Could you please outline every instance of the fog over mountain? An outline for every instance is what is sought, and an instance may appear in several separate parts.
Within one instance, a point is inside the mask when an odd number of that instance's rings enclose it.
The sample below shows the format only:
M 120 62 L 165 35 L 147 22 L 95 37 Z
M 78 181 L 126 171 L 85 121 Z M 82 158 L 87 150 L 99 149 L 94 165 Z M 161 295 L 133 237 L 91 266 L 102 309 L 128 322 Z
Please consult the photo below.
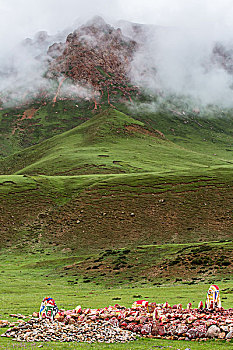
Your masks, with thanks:
M 190 96 L 201 103 L 206 104 L 214 103 L 228 107 L 233 107 L 233 6 L 231 1 L 203 0 L 190 1 L 180 0 L 175 2 L 170 0 L 160 1 L 145 0 L 109 1 L 105 0 L 89 1 L 66 0 L 68 1 L 42 0 L 14 0 L 8 1 L 0 0 L 1 33 L 0 40 L 1 47 L 0 60 L 0 84 L 1 98 L 5 105 L 18 104 L 27 93 L 33 97 L 40 91 L 44 90 L 48 91 L 55 88 L 54 82 L 46 78 L 46 72 L 52 59 L 48 52 L 49 47 L 55 43 L 59 45 L 64 45 L 68 34 L 79 28 L 94 16 L 98 15 L 103 17 L 106 22 L 116 29 L 120 26 L 123 36 L 135 41 L 137 45 L 133 58 L 130 62 L 131 68 L 128 74 L 133 83 L 153 94 L 165 95 L 170 94 Z M 81 97 L 91 94 L 90 89 L 82 89 L 76 85 L 69 87 Z M 70 89 L 66 86 L 63 94 L 70 93 Z M 92 41 L 96 39 L 92 35 Z

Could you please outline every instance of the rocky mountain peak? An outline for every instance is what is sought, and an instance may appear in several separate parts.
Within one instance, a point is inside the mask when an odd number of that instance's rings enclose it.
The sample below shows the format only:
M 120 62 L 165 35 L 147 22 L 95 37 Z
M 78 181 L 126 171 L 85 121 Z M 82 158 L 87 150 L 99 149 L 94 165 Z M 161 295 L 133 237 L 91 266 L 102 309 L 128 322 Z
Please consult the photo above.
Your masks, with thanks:
M 49 78 L 62 79 L 62 81 L 69 79 L 74 83 L 90 87 L 93 91 L 93 97 L 95 104 L 95 108 L 106 100 L 111 105 L 116 98 L 131 99 L 130 94 L 137 89 L 130 86 L 130 82 L 129 75 L 130 65 L 137 47 L 136 41 L 124 36 L 119 28 L 115 28 L 106 23 L 101 17 L 94 17 L 93 19 L 75 30 L 67 36 L 65 43 L 56 43 L 49 47 L 48 53 L 52 59 L 50 63 L 47 75 Z
M 233 74 L 233 46 L 231 45 L 224 45 L 223 43 L 217 42 L 214 47 L 211 59 L 212 59 L 212 63 L 213 63 L 226 71 L 230 74 Z
M 88 21 L 87 22 L 83 27 L 94 27 L 100 29 L 102 29 L 111 27 L 110 25 L 106 23 L 104 19 L 100 16 L 94 16 L 93 18 Z

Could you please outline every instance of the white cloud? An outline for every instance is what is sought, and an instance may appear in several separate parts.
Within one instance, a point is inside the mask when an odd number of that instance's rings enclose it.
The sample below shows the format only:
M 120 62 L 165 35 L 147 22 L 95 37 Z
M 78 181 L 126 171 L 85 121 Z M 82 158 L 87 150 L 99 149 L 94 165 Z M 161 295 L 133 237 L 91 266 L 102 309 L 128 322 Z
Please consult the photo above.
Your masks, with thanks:
M 233 0 L 92 0 L 0 0 L 0 69 L 1 62 L 8 61 L 11 53 L 19 41 L 26 37 L 32 37 L 37 31 L 45 30 L 52 34 L 62 30 L 67 27 L 72 27 L 75 21 L 83 22 L 95 15 L 102 15 L 110 24 L 122 19 L 142 23 L 153 24 L 173 28 L 162 34 L 159 38 L 151 37 L 147 44 L 147 58 L 142 51 L 135 59 L 134 66 L 137 71 L 137 79 L 152 87 L 157 88 L 158 84 L 151 75 L 143 78 L 140 75 L 140 67 L 151 66 L 155 65 L 158 71 L 159 82 L 163 88 L 178 92 L 188 91 L 195 96 L 201 95 L 205 101 L 216 100 L 216 95 L 221 100 L 231 99 L 231 92 L 229 88 L 232 79 L 222 70 L 213 70 L 206 75 L 202 68 L 202 63 L 212 50 L 213 44 L 216 40 L 233 43 Z M 24 69 L 26 61 L 26 72 L 31 68 L 31 77 L 36 79 L 32 73 L 35 62 L 28 57 L 25 62 L 21 55 L 16 63 Z
M 77 18 L 87 19 L 95 15 L 102 15 L 111 20 L 125 19 L 142 23 L 151 23 L 164 26 L 170 26 L 196 28 L 204 28 L 217 36 L 228 32 L 233 29 L 233 5 L 232 0 L 136 0 L 38 0 L 0 0 L 0 30 L 1 34 L 0 39 L 2 42 L 6 41 L 6 37 L 10 37 L 10 40 L 18 39 L 19 37 L 28 36 L 40 30 L 46 30 L 52 33 L 63 29 L 72 25 Z

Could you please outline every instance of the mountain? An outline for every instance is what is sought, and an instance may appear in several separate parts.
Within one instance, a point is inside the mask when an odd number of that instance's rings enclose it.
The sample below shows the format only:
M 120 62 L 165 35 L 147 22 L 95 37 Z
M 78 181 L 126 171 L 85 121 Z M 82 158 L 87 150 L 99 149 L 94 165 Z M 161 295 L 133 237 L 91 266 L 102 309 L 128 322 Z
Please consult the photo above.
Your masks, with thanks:
M 82 122 L 86 118 L 92 117 L 91 110 L 95 111 L 100 108 L 104 109 L 106 105 L 113 107 L 115 103 L 124 103 L 131 100 L 139 94 L 139 89 L 131 84 L 129 74 L 132 59 L 137 48 L 137 43 L 122 34 L 120 28 L 115 29 L 99 17 L 95 18 L 68 35 L 64 32 L 56 36 L 50 36 L 45 32 L 38 32 L 34 39 L 26 39 L 17 50 L 23 56 L 15 57 L 16 66 L 11 66 L 12 60 L 8 60 L 9 64 L 8 70 L 4 68 L 7 78 L 2 81 L 3 86 L 2 91 L 0 83 L 0 101 L 3 105 L 0 109 L 0 157 L 37 143 L 58 133 L 68 130 Z M 26 66 L 22 63 L 24 58 L 25 54 Z
M 212 123 L 209 117 L 211 113 L 219 126 L 225 132 L 231 123 L 232 109 L 208 105 L 204 108 L 200 100 L 192 101 L 186 96 L 167 95 L 156 85 L 159 78 L 159 73 L 153 56 L 154 52 L 149 50 L 149 44 L 154 45 L 162 38 L 166 38 L 173 29 L 120 21 L 114 26 L 109 25 L 101 17 L 96 17 L 82 25 L 67 35 L 68 29 L 53 37 L 44 32 L 38 32 L 33 39 L 26 39 L 17 50 L 27 56 L 26 64 L 3 70 L 5 75 L 10 75 L 9 81 L 2 83 L 7 86 L 2 91 L 0 83 L 0 99 L 2 103 L 0 110 L 0 157 L 4 157 L 30 146 L 34 145 L 72 128 L 91 118 L 97 112 L 111 107 L 132 115 L 136 118 L 148 122 L 146 115 L 151 114 L 154 108 L 151 126 L 164 132 L 171 132 L 162 128 L 169 123 L 181 122 L 191 135 L 199 125 Z M 208 71 L 213 66 L 231 73 L 231 59 L 232 51 L 227 44 L 216 43 L 213 47 L 213 51 L 210 57 L 203 63 L 203 68 Z M 151 90 L 145 89 L 145 84 L 152 82 L 157 86 Z M 24 61 L 23 56 L 16 59 L 7 61 L 18 63 Z M 200 129 L 204 140 L 206 128 Z M 209 125 L 214 132 L 216 126 Z M 219 135 L 212 135 L 218 141 Z M 229 139 L 227 149 L 231 148 Z M 163 123 L 159 123 L 161 114 Z M 131 83 L 136 80 L 137 86 Z M 26 78 L 20 71 L 26 73 Z M 29 68 L 25 72 L 25 66 Z M 176 142 L 180 142 L 177 137 Z
M 5 91 L 2 95 L 2 104 L 0 112 L 0 181 L 0 222 L 1 226 L 0 245 L 2 249 L 16 249 L 30 251 L 44 247 L 58 250 L 67 249 L 83 254 L 93 254 L 89 264 L 95 269 L 96 253 L 101 260 L 102 249 L 118 250 L 123 248 L 132 249 L 135 255 L 144 248 L 152 254 L 161 250 L 159 270 L 164 278 L 166 266 L 170 265 L 171 274 L 175 274 L 169 259 L 176 262 L 172 249 L 179 253 L 179 244 L 196 246 L 204 242 L 232 240 L 232 223 L 233 109 L 220 106 L 199 104 L 186 96 L 166 95 L 159 91 L 153 93 L 141 86 L 132 84 L 131 74 L 135 56 L 143 47 L 144 39 L 155 29 L 136 24 L 120 23 L 121 29 L 109 25 L 98 17 L 64 36 L 53 38 L 42 32 L 32 41 L 28 40 L 22 44 L 36 54 L 37 64 L 44 63 L 43 79 L 48 85 L 42 89 L 18 91 L 24 96 L 14 104 L 7 104 L 9 95 Z M 227 57 L 222 48 L 214 50 L 214 57 Z M 219 259 L 223 243 L 219 241 L 215 247 Z M 212 64 L 224 66 L 222 59 L 216 62 L 212 56 Z M 146 64 L 143 70 L 146 76 L 152 67 Z M 190 271 L 196 276 L 199 272 L 193 269 L 189 258 Z M 79 269 L 80 273 L 87 269 L 87 261 Z M 135 274 L 139 268 L 133 256 Z M 166 28 L 157 28 L 157 33 L 169 30 Z M 156 67 L 150 77 L 157 76 Z M 192 259 L 196 253 L 190 252 Z
M 129 85 L 130 81 L 128 75 L 130 68 L 130 64 L 137 47 L 136 42 L 123 35 L 120 28 L 116 29 L 109 25 L 100 17 L 96 17 L 67 36 L 66 43 L 55 44 L 49 47 L 48 54 L 54 58 L 51 62 L 46 76 L 52 79 L 57 78 L 61 78 L 59 88 L 64 81 L 69 78 L 74 82 L 93 89 L 93 100 L 95 104 L 95 109 L 97 109 L 99 104 L 104 103 L 106 98 L 109 105 L 111 105 L 111 99 L 113 96 L 113 102 L 120 95 L 122 99 L 131 100 L 131 93 L 136 92 L 136 88 Z

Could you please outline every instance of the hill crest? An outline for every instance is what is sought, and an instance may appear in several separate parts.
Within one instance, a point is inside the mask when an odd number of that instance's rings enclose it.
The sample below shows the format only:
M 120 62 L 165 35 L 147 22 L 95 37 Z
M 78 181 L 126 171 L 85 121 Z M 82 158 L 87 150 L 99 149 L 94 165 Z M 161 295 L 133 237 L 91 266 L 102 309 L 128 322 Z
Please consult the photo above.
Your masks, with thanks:
M 146 143 L 153 142 L 160 143 L 162 142 L 169 143 L 160 131 L 146 128 L 145 124 L 125 114 L 113 109 L 109 109 L 98 114 L 89 120 L 78 126 L 68 131 L 44 141 L 41 143 L 14 154 L 0 161 L 0 167 L 2 174 L 11 174 L 15 173 L 22 174 L 44 174 L 48 175 L 63 174 L 62 168 L 64 163 L 65 173 L 73 174 L 72 169 L 75 168 L 74 174 L 79 174 L 93 172 L 123 172 L 121 163 L 122 159 L 114 159 L 106 165 L 101 159 L 110 157 L 108 152 L 117 153 L 120 147 L 120 152 L 124 152 L 125 162 L 127 159 L 127 150 L 129 153 L 134 151 L 133 147 L 138 143 L 137 139 L 139 138 Z

